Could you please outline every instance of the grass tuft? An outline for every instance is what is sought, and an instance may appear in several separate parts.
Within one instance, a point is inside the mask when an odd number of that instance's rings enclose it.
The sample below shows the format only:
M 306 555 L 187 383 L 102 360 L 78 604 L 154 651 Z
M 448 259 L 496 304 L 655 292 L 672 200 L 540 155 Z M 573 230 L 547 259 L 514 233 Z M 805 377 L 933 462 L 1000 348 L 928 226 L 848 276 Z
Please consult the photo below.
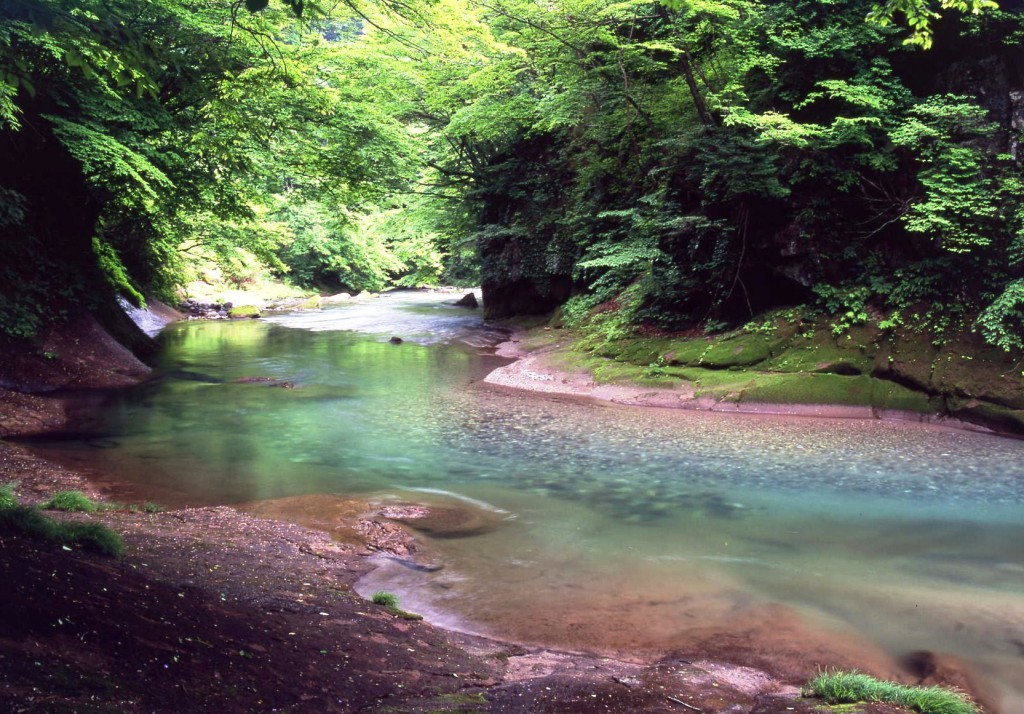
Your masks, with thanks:
M 394 594 L 384 591 L 378 591 L 372 595 L 372 602 L 375 604 L 384 606 L 390 609 L 396 609 L 398 606 L 398 598 Z
M 12 508 L 18 505 L 15 493 L 18 483 L 16 482 L 11 482 L 11 483 L 0 485 L 0 509 L 5 509 Z
M 820 673 L 807 684 L 804 695 L 820 697 L 829 704 L 868 702 L 885 702 L 898 704 L 924 714 L 979 714 L 979 708 L 962 693 L 939 687 L 916 687 L 880 680 L 859 672 L 830 671 Z
M 384 591 L 379 591 L 374 593 L 371 599 L 373 603 L 386 607 L 391 614 L 406 620 L 423 620 L 422 615 L 408 612 L 398 607 L 398 598 L 394 594 Z
M 91 551 L 115 557 L 120 556 L 124 551 L 124 543 L 118 534 L 109 528 L 99 523 L 59 522 L 43 514 L 39 509 L 15 504 L 11 506 L 0 507 L 0 529 L 14 531 L 32 537 L 68 546 L 76 545 Z
M 41 508 L 48 510 L 56 510 L 68 512 L 84 512 L 88 513 L 95 512 L 98 508 L 97 504 L 80 491 L 63 491 L 55 494 L 47 501 L 41 504 Z
M 113 557 L 118 557 L 123 554 L 125 548 L 123 540 L 117 533 L 105 525 L 98 523 L 67 522 L 59 524 L 61 539 L 67 543 L 79 545 L 84 549 Z
M 150 514 L 161 513 L 165 511 L 165 507 L 157 503 L 150 501 L 146 501 L 142 507 L 144 512 Z

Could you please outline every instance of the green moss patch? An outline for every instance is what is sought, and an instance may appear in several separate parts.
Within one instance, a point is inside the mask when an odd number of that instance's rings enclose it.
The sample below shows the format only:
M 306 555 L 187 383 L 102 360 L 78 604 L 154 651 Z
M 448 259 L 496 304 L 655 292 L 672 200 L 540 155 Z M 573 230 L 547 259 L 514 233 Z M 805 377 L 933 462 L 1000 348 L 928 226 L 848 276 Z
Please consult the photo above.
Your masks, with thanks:
M 828 334 L 816 332 L 811 337 L 798 336 L 783 350 L 763 366 L 770 371 L 789 372 L 815 372 L 848 375 L 870 374 L 874 370 L 876 348 L 841 337 L 837 339 Z
M 776 336 L 753 333 L 742 333 L 712 342 L 699 359 L 699 365 L 715 368 L 723 368 L 752 366 L 766 362 L 784 348 L 785 340 Z
M 242 306 L 232 307 L 228 312 L 229 317 L 236 319 L 249 318 L 256 318 L 260 317 L 261 313 L 258 307 L 251 305 L 244 305 Z
M 1024 410 L 1021 410 L 971 399 L 959 398 L 951 398 L 946 400 L 947 409 L 950 415 L 956 418 L 986 426 L 1001 431 L 1007 431 L 1018 434 L 1024 434 Z

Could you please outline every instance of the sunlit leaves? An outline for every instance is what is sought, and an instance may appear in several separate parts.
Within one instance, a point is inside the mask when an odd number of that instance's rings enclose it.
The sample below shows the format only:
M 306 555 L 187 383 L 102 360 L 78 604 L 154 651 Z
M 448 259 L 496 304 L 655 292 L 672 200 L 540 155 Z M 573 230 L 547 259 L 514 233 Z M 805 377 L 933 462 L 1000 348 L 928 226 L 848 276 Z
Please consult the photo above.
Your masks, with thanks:
M 905 44 L 912 45 L 927 49 L 932 46 L 932 23 L 941 17 L 939 10 L 952 10 L 966 14 L 979 14 L 987 10 L 996 10 L 999 4 L 993 0 L 919 0 L 884 0 L 875 4 L 868 16 L 869 20 L 883 26 L 891 24 L 900 20 L 909 27 L 911 34 L 904 40 Z

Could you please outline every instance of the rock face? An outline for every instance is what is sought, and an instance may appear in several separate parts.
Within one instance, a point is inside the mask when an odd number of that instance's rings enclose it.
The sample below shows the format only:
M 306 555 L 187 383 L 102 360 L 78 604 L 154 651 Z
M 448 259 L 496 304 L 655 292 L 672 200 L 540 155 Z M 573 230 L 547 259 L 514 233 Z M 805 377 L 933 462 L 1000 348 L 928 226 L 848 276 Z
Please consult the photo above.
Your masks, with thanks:
M 58 390 L 105 388 L 125 386 L 133 384 L 146 377 L 150 369 L 127 348 L 115 339 L 91 314 L 83 312 L 65 322 L 47 326 L 32 340 L 21 340 L 0 335 L 0 388 L 27 393 L 43 393 Z
M 456 306 L 474 309 L 479 307 L 477 299 L 473 292 L 469 292 L 453 304 Z

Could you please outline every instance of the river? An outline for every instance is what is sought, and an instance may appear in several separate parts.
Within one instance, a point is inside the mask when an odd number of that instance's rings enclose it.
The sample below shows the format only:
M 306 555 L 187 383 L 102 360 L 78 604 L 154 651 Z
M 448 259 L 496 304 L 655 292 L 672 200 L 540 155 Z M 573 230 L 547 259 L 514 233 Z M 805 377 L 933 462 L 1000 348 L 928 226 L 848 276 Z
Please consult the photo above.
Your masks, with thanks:
M 559 647 L 638 652 L 713 650 L 715 642 L 749 643 L 752 652 L 800 659 L 846 657 L 894 663 L 919 650 L 953 655 L 986 678 L 1003 712 L 1024 712 L 1024 441 L 939 427 L 871 420 L 819 420 L 633 408 L 503 390 L 480 382 L 488 371 L 508 362 L 491 354 L 500 334 L 482 325 L 478 312 L 452 307 L 452 296 L 406 292 L 314 312 L 289 314 L 254 321 L 178 323 L 165 328 L 158 380 L 113 396 L 80 423 L 77 436 L 36 444 L 51 455 L 88 464 L 134 492 L 175 506 L 277 502 L 304 495 L 330 509 L 333 495 L 353 495 L 381 504 L 428 503 L 480 510 L 491 527 L 469 537 L 424 538 L 439 570 L 427 572 L 386 559 L 360 586 L 361 592 L 394 591 L 404 607 L 447 627 Z

